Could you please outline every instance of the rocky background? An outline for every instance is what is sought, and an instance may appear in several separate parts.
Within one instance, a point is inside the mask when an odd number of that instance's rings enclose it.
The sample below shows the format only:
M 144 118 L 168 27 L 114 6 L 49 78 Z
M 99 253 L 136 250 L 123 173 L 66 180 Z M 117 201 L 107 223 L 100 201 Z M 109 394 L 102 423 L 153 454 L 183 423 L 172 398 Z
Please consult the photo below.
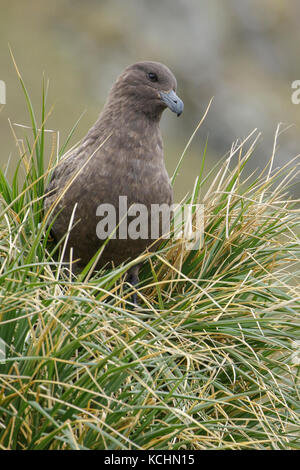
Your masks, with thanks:
M 185 101 L 185 112 L 178 120 L 172 113 L 165 113 L 162 122 L 168 171 L 171 174 L 189 137 L 201 118 L 212 95 L 214 100 L 206 120 L 192 144 L 178 179 L 176 190 L 177 199 L 193 186 L 194 179 L 199 170 L 205 142 L 208 137 L 208 157 L 210 165 L 229 151 L 232 141 L 245 137 L 256 127 L 263 133 L 249 169 L 263 168 L 270 157 L 277 123 L 283 122 L 289 129 L 281 134 L 275 165 L 283 165 L 300 152 L 300 105 L 291 104 L 292 82 L 300 78 L 299 56 L 300 38 L 300 2 L 296 0 L 150 0 L 53 0 L 49 2 L 42 0 L 0 0 L 0 79 L 5 81 L 7 88 L 7 103 L 0 112 L 1 166 L 5 166 L 10 154 L 13 163 L 17 153 L 8 122 L 9 117 L 13 123 L 29 124 L 22 93 L 10 55 L 8 43 L 12 49 L 36 109 L 40 110 L 42 76 L 49 78 L 48 107 L 56 104 L 47 124 L 48 129 L 59 130 L 61 143 L 82 112 L 86 111 L 80 122 L 73 143 L 80 139 L 97 118 L 112 82 L 125 66 L 139 60 L 155 60 L 163 62 L 173 70 L 178 80 L 178 93 Z M 18 127 L 18 136 L 22 137 L 26 132 Z

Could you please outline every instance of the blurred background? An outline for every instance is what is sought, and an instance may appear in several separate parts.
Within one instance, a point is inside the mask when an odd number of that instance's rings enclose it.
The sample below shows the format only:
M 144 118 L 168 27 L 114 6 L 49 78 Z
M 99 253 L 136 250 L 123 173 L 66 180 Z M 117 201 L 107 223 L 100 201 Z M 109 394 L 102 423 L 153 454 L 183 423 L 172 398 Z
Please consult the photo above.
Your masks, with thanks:
M 283 122 L 283 128 L 290 126 L 288 130 L 280 135 L 275 166 L 282 166 L 300 152 L 300 106 L 292 103 L 292 82 L 300 78 L 299 56 L 300 30 L 299 26 L 300 4 L 299 0 L 209 0 L 84 0 L 52 0 L 48 2 L 41 0 L 0 0 L 0 79 L 6 82 L 6 104 L 0 113 L 0 132 L 1 146 L 0 163 L 3 168 L 11 154 L 12 163 L 17 161 L 18 153 L 8 122 L 30 125 L 24 98 L 9 51 L 10 45 L 36 110 L 40 110 L 43 72 L 51 82 L 47 99 L 48 107 L 55 105 L 46 127 L 60 132 L 62 143 L 80 115 L 85 111 L 71 143 L 75 143 L 85 134 L 100 112 L 112 83 L 126 65 L 141 60 L 155 60 L 167 64 L 177 77 L 179 95 L 185 102 L 185 112 L 178 120 L 174 114 L 165 112 L 162 121 L 167 169 L 171 175 L 189 138 L 202 116 L 212 96 L 214 100 L 204 124 L 189 149 L 175 187 L 176 201 L 193 187 L 195 177 L 199 171 L 206 140 L 208 139 L 208 167 L 226 154 L 236 139 L 246 137 L 255 127 L 263 133 L 248 170 L 262 169 L 270 158 L 277 124 Z M 27 131 L 21 128 L 15 128 L 21 138 Z

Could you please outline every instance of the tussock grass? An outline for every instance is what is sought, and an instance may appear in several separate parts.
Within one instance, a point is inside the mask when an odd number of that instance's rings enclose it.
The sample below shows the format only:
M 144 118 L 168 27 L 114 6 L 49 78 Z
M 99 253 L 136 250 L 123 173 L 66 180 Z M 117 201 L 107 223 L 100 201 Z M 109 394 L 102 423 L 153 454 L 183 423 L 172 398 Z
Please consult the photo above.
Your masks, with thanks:
M 46 86 L 43 87 L 42 124 L 38 127 L 25 85 L 19 73 L 31 118 L 33 137 L 19 142 L 20 158 L 12 183 L 0 172 L 1 205 L 0 226 L 0 337 L 6 348 L 6 360 L 0 364 L 0 449 L 299 449 L 299 356 L 296 348 L 299 337 L 299 211 L 296 201 L 290 200 L 288 189 L 297 176 L 299 163 L 295 158 L 284 168 L 274 169 L 275 144 L 268 168 L 251 180 L 244 176 L 244 169 L 255 148 L 257 133 L 234 145 L 227 157 L 208 174 L 203 171 L 204 161 L 188 203 L 203 202 L 205 217 L 203 242 L 198 250 L 189 251 L 181 238 L 168 240 L 157 253 L 141 255 L 145 261 L 138 296 L 141 308 L 132 310 L 130 287 L 124 283 L 123 275 L 129 265 L 92 274 L 89 265 L 77 278 L 63 265 L 49 239 L 49 230 L 42 209 L 44 192 L 51 169 L 66 150 L 67 143 L 59 150 L 57 134 L 51 133 L 52 145 L 45 145 L 45 108 Z M 45 157 L 49 158 L 51 164 L 45 166 Z

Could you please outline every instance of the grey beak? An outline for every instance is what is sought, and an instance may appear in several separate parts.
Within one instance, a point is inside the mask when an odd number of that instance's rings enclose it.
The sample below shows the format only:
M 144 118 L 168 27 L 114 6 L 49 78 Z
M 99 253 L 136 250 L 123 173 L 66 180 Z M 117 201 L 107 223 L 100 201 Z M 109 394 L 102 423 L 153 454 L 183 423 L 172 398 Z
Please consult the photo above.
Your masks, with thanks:
M 172 89 L 171 91 L 167 92 L 160 92 L 161 99 L 162 99 L 165 104 L 169 107 L 171 111 L 176 113 L 178 117 L 179 116 L 180 116 L 183 111 L 184 107 L 184 103 L 183 102 L 176 94 Z

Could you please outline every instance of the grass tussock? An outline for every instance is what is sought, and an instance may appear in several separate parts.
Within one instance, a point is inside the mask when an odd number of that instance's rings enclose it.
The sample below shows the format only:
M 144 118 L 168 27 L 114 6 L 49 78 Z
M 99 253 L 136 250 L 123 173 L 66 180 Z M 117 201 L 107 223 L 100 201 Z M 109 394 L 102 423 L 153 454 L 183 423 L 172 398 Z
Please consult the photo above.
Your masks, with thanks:
M 296 348 L 299 337 L 299 242 L 298 238 L 300 215 L 296 203 L 290 199 L 288 189 L 297 175 L 299 164 L 296 159 L 283 169 L 274 169 L 274 151 L 267 170 L 250 180 L 244 176 L 244 169 L 255 148 L 256 134 L 233 146 L 228 157 L 208 174 L 201 168 L 188 203 L 204 203 L 204 237 L 198 250 L 190 251 L 179 237 L 168 240 L 157 253 L 143 255 L 145 261 L 138 295 L 141 309 L 132 310 L 130 287 L 124 283 L 123 275 L 128 265 L 92 274 L 89 266 L 77 277 L 72 276 L 49 241 L 49 230 L 42 210 L 45 187 L 52 168 L 65 151 L 68 142 L 59 150 L 57 134 L 51 134 L 52 145 L 46 145 L 46 88 L 44 86 L 41 125 L 37 125 L 33 109 L 23 81 L 19 73 L 30 114 L 33 137 L 18 140 L 20 160 L 11 183 L 2 170 L 0 174 L 1 203 L 0 216 L 0 336 L 7 357 L 0 364 L 0 449 L 299 449 L 299 356 Z

